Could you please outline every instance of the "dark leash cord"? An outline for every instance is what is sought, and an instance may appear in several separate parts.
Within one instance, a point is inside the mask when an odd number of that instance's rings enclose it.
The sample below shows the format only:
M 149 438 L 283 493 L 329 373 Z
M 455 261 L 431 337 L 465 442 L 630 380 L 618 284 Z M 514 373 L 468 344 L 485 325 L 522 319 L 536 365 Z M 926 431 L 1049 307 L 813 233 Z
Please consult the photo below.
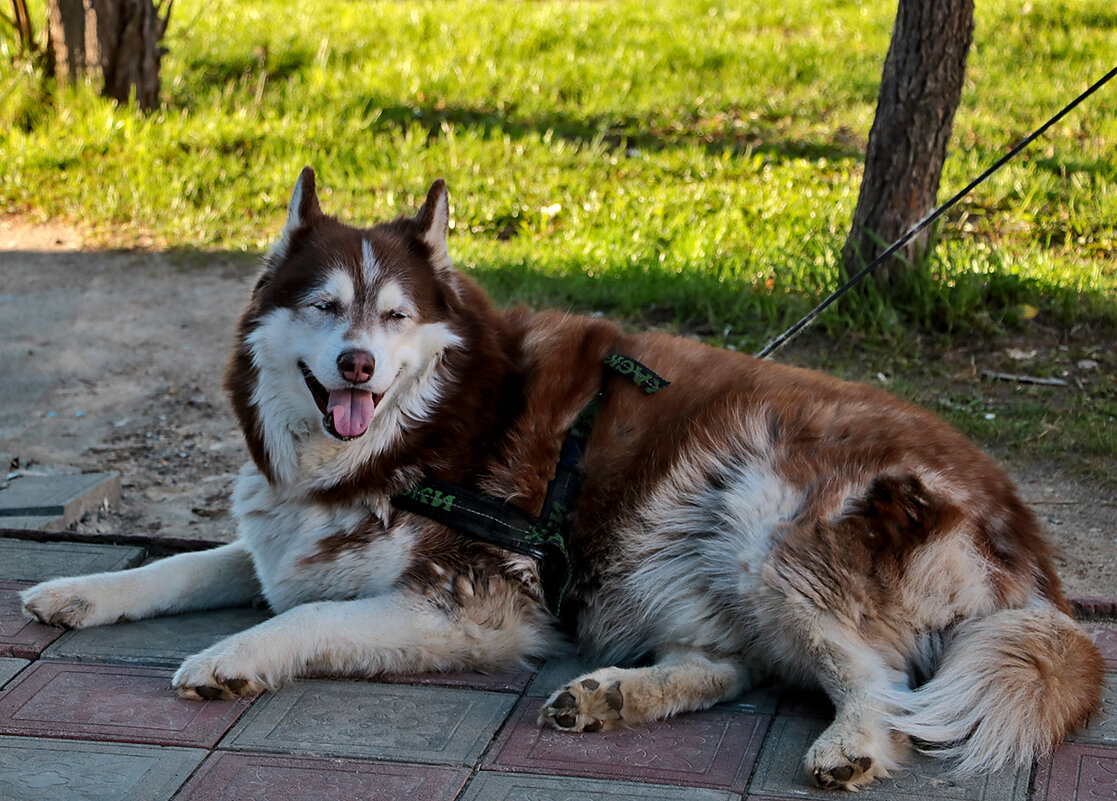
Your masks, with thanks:
M 905 234 L 821 302 L 815 308 L 757 353 L 756 358 L 765 358 L 787 342 L 813 321 L 826 309 L 854 287 L 871 272 L 986 180 L 1076 107 L 1096 92 L 1117 74 L 1117 66 L 1083 92 L 1032 133 L 1017 144 L 976 178 L 947 201 L 922 219 Z

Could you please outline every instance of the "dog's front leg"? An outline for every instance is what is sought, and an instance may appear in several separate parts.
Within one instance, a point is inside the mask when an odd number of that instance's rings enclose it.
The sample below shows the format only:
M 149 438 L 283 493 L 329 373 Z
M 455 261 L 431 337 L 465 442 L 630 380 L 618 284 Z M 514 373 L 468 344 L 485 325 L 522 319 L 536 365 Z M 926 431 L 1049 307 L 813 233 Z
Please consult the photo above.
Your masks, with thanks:
M 681 649 L 662 654 L 654 665 L 637 668 L 603 668 L 579 677 L 553 693 L 539 713 L 539 723 L 564 731 L 591 732 L 614 729 L 669 717 L 681 712 L 701 710 L 733 697 L 751 685 L 748 664 L 736 658 L 716 657 Z
M 231 636 L 185 661 L 175 675 L 172 683 L 182 697 L 198 699 L 231 698 L 274 688 L 299 675 L 326 675 L 373 676 L 379 674 L 492 668 L 520 662 L 540 639 L 527 622 L 490 626 L 457 619 L 425 598 L 402 591 L 393 591 L 384 595 L 356 600 L 314 602 L 297 606 L 247 630 Z
M 24 591 L 20 595 L 26 612 L 43 623 L 70 628 L 83 628 L 167 614 L 248 604 L 260 593 L 251 555 L 241 542 L 234 543 L 204 551 L 180 554 L 134 569 L 55 579 L 41 583 Z

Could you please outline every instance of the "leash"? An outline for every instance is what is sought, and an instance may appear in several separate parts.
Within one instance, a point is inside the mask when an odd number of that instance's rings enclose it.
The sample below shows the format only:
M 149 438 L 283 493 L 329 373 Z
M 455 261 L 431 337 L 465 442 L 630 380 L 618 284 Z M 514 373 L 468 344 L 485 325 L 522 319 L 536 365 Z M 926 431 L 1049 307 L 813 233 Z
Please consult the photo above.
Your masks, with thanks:
M 602 360 L 606 373 L 598 392 L 577 417 L 562 444 L 554 476 L 549 483 L 540 516 L 536 518 L 507 501 L 432 477 L 424 477 L 413 488 L 392 497 L 392 504 L 398 508 L 425 517 L 476 539 L 535 559 L 538 563 L 546 604 L 556 618 L 563 620 L 563 604 L 573 579 L 570 518 L 581 492 L 582 476 L 579 466 L 584 456 L 587 442 L 603 402 L 606 381 L 609 373 L 628 379 L 649 395 L 669 385 L 667 381 L 632 358 L 619 354 L 613 354 Z
M 756 354 L 756 358 L 764 358 L 782 346 L 818 317 L 823 311 L 848 292 L 877 267 L 915 237 L 918 233 L 931 224 L 996 172 L 1071 111 L 1102 87 L 1117 74 L 1117 66 L 1093 84 L 1036 130 L 1019 142 L 1003 156 L 942 205 L 926 216 L 870 263 L 854 275 L 807 314 Z

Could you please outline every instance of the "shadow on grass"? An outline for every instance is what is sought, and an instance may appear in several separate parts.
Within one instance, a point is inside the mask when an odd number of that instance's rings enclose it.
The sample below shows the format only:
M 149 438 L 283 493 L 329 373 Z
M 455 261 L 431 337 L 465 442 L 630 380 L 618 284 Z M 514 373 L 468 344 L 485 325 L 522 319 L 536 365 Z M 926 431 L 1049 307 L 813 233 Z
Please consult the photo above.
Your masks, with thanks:
M 314 54 L 310 49 L 281 49 L 273 55 L 266 46 L 261 45 L 252 52 L 207 53 L 206 57 L 187 62 L 186 69 L 191 73 L 201 77 L 205 84 L 235 83 L 251 77 L 258 77 L 263 70 L 269 80 L 285 80 L 303 71 L 312 61 Z
M 1117 168 L 1111 158 L 1077 158 L 1073 156 L 1059 155 L 1061 156 L 1046 156 L 1034 159 L 1032 163 L 1036 166 L 1060 178 L 1065 178 L 1070 175 L 1082 174 L 1095 178 L 1106 178 L 1110 180 L 1117 178 Z
M 533 309 L 557 308 L 573 312 L 606 316 L 638 329 L 657 328 L 707 339 L 746 350 L 754 350 L 807 311 L 815 300 L 786 292 L 774 292 L 745 280 L 723 280 L 699 274 L 681 275 L 644 265 L 610 268 L 599 274 L 588 274 L 581 265 L 572 264 L 543 271 L 531 263 L 519 261 L 500 264 L 477 264 L 466 269 L 502 306 L 522 303 Z
M 558 308 L 616 318 L 640 328 L 661 327 L 754 352 L 809 311 L 833 288 L 773 290 L 758 281 L 717 279 L 714 265 L 710 275 L 674 273 L 652 264 L 607 267 L 592 276 L 578 263 L 543 269 L 523 260 L 471 266 L 468 271 L 502 304 L 524 303 L 533 308 Z M 948 346 L 965 339 L 1011 337 L 1026 329 L 1038 312 L 1044 325 L 1065 332 L 1077 328 L 1117 334 L 1117 298 L 1098 292 L 1082 292 L 1005 272 L 961 274 L 942 280 L 931 270 L 916 271 L 909 279 L 883 292 L 870 282 L 844 297 L 820 316 L 813 326 L 828 335 L 892 346 L 923 337 Z
M 354 111 L 372 120 L 371 126 L 408 128 L 418 126 L 426 130 L 429 138 L 436 139 L 441 135 L 444 123 L 476 130 L 488 137 L 497 132 L 516 138 L 551 135 L 581 146 L 599 143 L 610 149 L 633 148 L 655 152 L 678 147 L 692 148 L 697 144 L 712 154 L 749 152 L 776 157 L 863 161 L 863 146 L 835 140 L 770 140 L 765 138 L 766 132 L 761 126 L 739 130 L 700 130 L 697 126 L 668 132 L 646 130 L 646 122 L 636 117 L 596 116 L 577 117 L 556 112 L 522 117 L 494 110 L 458 107 L 425 107 L 384 103 L 383 98 L 367 98 L 354 103 Z

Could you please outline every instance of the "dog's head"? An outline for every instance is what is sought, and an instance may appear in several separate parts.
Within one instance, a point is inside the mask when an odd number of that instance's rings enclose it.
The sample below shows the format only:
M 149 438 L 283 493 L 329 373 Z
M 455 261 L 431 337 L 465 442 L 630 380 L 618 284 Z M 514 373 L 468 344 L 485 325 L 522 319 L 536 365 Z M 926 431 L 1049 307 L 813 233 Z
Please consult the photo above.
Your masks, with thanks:
M 455 325 L 463 280 L 452 270 L 446 244 L 449 216 L 447 190 L 442 180 L 435 181 L 418 213 L 363 230 L 349 226 L 320 211 L 313 170 L 305 168 L 294 189 L 281 237 L 272 249 L 240 324 L 237 344 L 225 381 L 256 463 L 274 484 L 307 480 L 328 484 L 390 448 L 407 428 L 425 419 L 439 398 L 442 386 L 438 366 L 446 352 L 463 344 Z

